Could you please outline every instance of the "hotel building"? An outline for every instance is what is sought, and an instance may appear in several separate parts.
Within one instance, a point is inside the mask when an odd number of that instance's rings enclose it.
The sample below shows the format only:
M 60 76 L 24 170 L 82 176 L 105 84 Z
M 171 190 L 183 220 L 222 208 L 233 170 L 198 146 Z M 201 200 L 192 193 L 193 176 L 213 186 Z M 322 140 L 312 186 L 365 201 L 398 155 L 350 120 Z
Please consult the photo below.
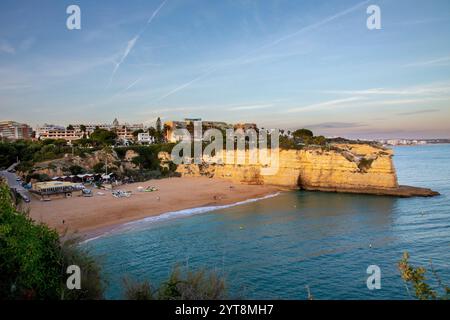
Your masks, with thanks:
M 221 131 L 224 131 L 228 129 L 241 129 L 245 130 L 252 129 L 257 130 L 257 125 L 252 123 L 248 123 L 230 124 L 224 122 L 212 121 L 202 121 L 202 119 L 198 118 L 194 119 L 184 119 L 184 121 L 169 121 L 164 123 L 165 131 L 165 138 L 168 142 L 175 143 L 180 141 L 183 139 L 183 135 L 180 135 L 175 132 L 175 130 L 186 129 L 190 132 L 192 138 L 193 135 L 194 122 L 201 122 L 202 126 L 202 133 L 210 129 L 217 129 Z
M 75 124 L 70 126 L 70 129 L 62 126 L 48 124 L 44 124 L 44 126 L 37 128 L 37 138 L 44 139 L 63 139 L 69 142 L 83 138 L 84 136 L 89 137 L 89 135 L 93 133 L 96 128 L 113 131 L 117 134 L 117 138 L 124 141 L 134 140 L 133 132 L 140 129 L 144 130 L 145 128 L 143 124 L 120 124 L 116 118 L 112 124 Z
M 26 140 L 31 139 L 32 135 L 32 128 L 26 124 L 20 123 L 13 121 L 8 121 L 10 120 L 6 121 L 0 121 L 0 139 L 13 140 L 25 139 Z

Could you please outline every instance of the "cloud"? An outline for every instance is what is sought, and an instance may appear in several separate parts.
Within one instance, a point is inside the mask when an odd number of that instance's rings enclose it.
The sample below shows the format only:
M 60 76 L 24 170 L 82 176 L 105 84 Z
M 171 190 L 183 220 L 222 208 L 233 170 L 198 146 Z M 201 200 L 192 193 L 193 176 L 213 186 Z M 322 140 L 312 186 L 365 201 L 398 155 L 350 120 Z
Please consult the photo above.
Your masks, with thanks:
M 316 29 L 348 14 L 358 9 L 364 5 L 370 2 L 370 0 L 366 0 L 355 5 L 334 15 L 330 16 L 315 23 L 304 27 L 299 29 L 294 32 L 279 38 L 253 50 L 252 50 L 233 60 L 229 63 L 224 65 L 220 65 L 214 66 L 209 69 L 195 78 L 185 83 L 180 85 L 162 96 L 155 101 L 156 102 L 160 101 L 180 91 L 185 89 L 200 80 L 215 72 L 221 68 L 221 67 L 234 65 L 237 64 L 246 63 L 246 61 L 251 62 L 255 60 L 254 55 L 255 54 L 261 51 L 275 46 L 280 43 L 290 39 L 297 36 L 302 33 Z
M 228 110 L 235 111 L 254 110 L 264 109 L 269 108 L 275 106 L 272 104 L 257 104 L 255 105 L 245 105 L 233 107 L 232 107 Z
M 301 107 L 294 108 L 284 111 L 284 113 L 293 113 L 311 110 L 323 109 L 326 108 L 338 106 L 347 105 L 352 102 L 358 101 L 365 100 L 364 98 L 360 97 L 350 97 L 348 98 L 331 100 L 319 103 L 309 105 Z
M 436 83 L 438 84 L 433 84 L 417 86 L 412 86 L 399 89 L 373 88 L 361 90 L 334 90 L 320 91 L 323 93 L 335 94 L 350 95 L 377 96 L 397 95 L 420 96 L 429 95 L 450 94 L 450 83 Z
M 147 115 L 155 115 L 167 113 L 174 113 L 174 112 L 178 113 L 183 112 L 187 112 L 203 110 L 208 110 L 208 107 L 166 107 L 162 108 L 154 109 L 143 111 L 145 112 L 140 112 L 139 114 L 144 116 Z
M 29 37 L 22 41 L 19 46 L 20 51 L 28 51 L 36 42 L 36 38 L 32 37 Z
M 424 104 L 450 100 L 450 83 L 433 83 L 435 84 L 413 86 L 401 88 L 388 89 L 386 88 L 376 88 L 360 90 L 340 90 L 318 91 L 322 93 L 342 95 L 344 96 L 359 97 L 365 100 L 358 105 L 362 107 L 379 106 L 413 105 Z
M 423 61 L 412 63 L 405 65 L 405 67 L 416 67 L 435 66 L 446 66 L 450 65 L 450 56 L 445 56 L 447 57 L 442 57 L 434 59 L 426 60 L 428 61 Z
M 0 91 L 8 91 L 21 90 L 28 89 L 32 87 L 31 85 L 21 84 L 0 84 Z
M 6 41 L 2 41 L 0 44 L 0 53 L 13 54 L 17 53 L 16 52 L 16 49 L 11 45 L 7 42 Z
M 325 123 L 321 123 L 310 125 L 305 126 L 306 128 L 313 129 L 338 129 L 351 128 L 355 128 L 367 126 L 367 125 L 362 123 L 348 122 L 323 122 Z
M 409 112 L 399 113 L 396 115 L 403 116 L 407 116 L 421 114 L 431 113 L 435 113 L 440 111 L 440 109 L 426 109 L 422 110 L 413 111 Z
M 27 51 L 33 46 L 36 41 L 36 39 L 32 37 L 30 37 L 23 40 L 16 46 L 14 46 L 7 41 L 6 40 L 0 41 L 0 53 L 13 54 L 23 51 Z
M 380 101 L 375 100 L 371 102 L 367 103 L 368 104 L 382 105 L 386 106 L 393 105 L 399 105 L 416 104 L 420 104 L 427 103 L 435 101 L 444 101 L 449 99 L 447 98 L 419 98 L 415 99 L 406 99 L 386 100 L 378 100 Z
M 399 21 L 391 24 L 394 25 L 400 25 L 407 26 L 425 24 L 434 23 L 439 22 L 448 21 L 448 18 L 430 18 L 426 19 L 417 19 L 415 20 Z

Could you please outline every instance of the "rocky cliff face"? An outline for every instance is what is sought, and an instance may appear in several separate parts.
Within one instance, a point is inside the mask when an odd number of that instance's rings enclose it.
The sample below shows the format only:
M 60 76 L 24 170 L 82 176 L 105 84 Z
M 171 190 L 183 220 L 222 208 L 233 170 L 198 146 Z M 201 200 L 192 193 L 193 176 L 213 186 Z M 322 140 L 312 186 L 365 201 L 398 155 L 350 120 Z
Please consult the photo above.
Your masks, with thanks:
M 310 148 L 303 150 L 281 150 L 279 154 L 279 168 L 275 175 L 261 175 L 261 165 L 238 165 L 230 163 L 210 165 L 206 164 L 198 165 L 179 165 L 178 172 L 185 176 L 206 176 L 224 179 L 237 183 L 254 184 L 268 184 L 290 189 L 299 188 L 308 190 L 378 194 L 405 196 L 410 196 L 408 191 L 399 187 L 395 170 L 392 159 L 393 151 L 368 145 L 352 144 L 333 145 L 330 149 Z M 428 192 L 420 192 L 414 187 L 414 192 L 428 196 Z
M 212 177 L 226 179 L 234 182 L 256 184 L 268 184 L 291 188 L 318 189 L 368 188 L 398 188 L 397 179 L 392 160 L 392 151 L 376 148 L 366 145 L 337 145 L 329 150 L 323 150 L 319 148 L 304 150 L 281 150 L 279 154 L 279 168 L 275 175 L 261 175 L 261 165 L 252 165 L 248 164 L 242 165 L 229 164 L 217 165 L 180 165 L 177 171 L 185 175 L 207 175 Z M 248 153 L 245 159 L 248 160 Z
M 39 163 L 35 164 L 33 171 L 34 174 L 44 174 L 50 177 L 69 175 L 71 174 L 69 168 L 72 166 L 79 166 L 90 172 L 96 164 L 107 162 L 109 170 L 117 170 L 122 172 L 126 169 L 136 169 L 136 166 L 130 161 L 139 154 L 131 150 L 128 150 L 123 160 L 120 159 L 115 152 L 109 153 L 102 151 L 97 151 L 91 154 L 87 154 L 85 157 L 67 155 L 63 158 Z M 21 174 L 26 175 L 26 172 Z

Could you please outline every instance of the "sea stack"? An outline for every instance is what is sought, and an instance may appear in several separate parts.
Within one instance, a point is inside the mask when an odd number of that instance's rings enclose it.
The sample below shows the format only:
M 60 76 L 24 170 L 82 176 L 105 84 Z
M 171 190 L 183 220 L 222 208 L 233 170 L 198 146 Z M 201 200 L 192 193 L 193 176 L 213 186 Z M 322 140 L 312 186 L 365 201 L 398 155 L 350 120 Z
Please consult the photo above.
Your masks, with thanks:
M 265 175 L 261 174 L 262 165 L 248 164 L 241 165 L 232 163 L 216 164 L 186 164 L 179 165 L 177 171 L 184 176 L 204 176 L 228 180 L 235 183 L 272 185 L 290 189 L 299 189 L 313 191 L 352 193 L 405 197 L 428 197 L 440 195 L 439 193 L 425 188 L 399 185 L 392 157 L 394 157 L 393 150 L 374 144 L 348 143 L 346 144 L 333 144 L 327 147 L 317 147 L 311 146 L 298 150 L 279 150 L 279 166 L 277 172 L 272 175 Z M 168 158 L 167 154 L 160 154 L 161 158 Z M 231 157 L 224 157 L 225 160 Z

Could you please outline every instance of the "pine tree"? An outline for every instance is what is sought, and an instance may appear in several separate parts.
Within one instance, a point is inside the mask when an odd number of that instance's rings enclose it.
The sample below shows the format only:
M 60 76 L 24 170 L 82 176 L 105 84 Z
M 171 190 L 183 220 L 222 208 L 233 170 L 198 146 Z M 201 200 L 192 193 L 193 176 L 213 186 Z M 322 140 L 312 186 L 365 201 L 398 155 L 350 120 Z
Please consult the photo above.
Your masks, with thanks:
M 160 117 L 158 117 L 156 123 L 156 139 L 158 143 L 161 143 L 162 141 L 163 134 L 162 130 L 162 126 Z

